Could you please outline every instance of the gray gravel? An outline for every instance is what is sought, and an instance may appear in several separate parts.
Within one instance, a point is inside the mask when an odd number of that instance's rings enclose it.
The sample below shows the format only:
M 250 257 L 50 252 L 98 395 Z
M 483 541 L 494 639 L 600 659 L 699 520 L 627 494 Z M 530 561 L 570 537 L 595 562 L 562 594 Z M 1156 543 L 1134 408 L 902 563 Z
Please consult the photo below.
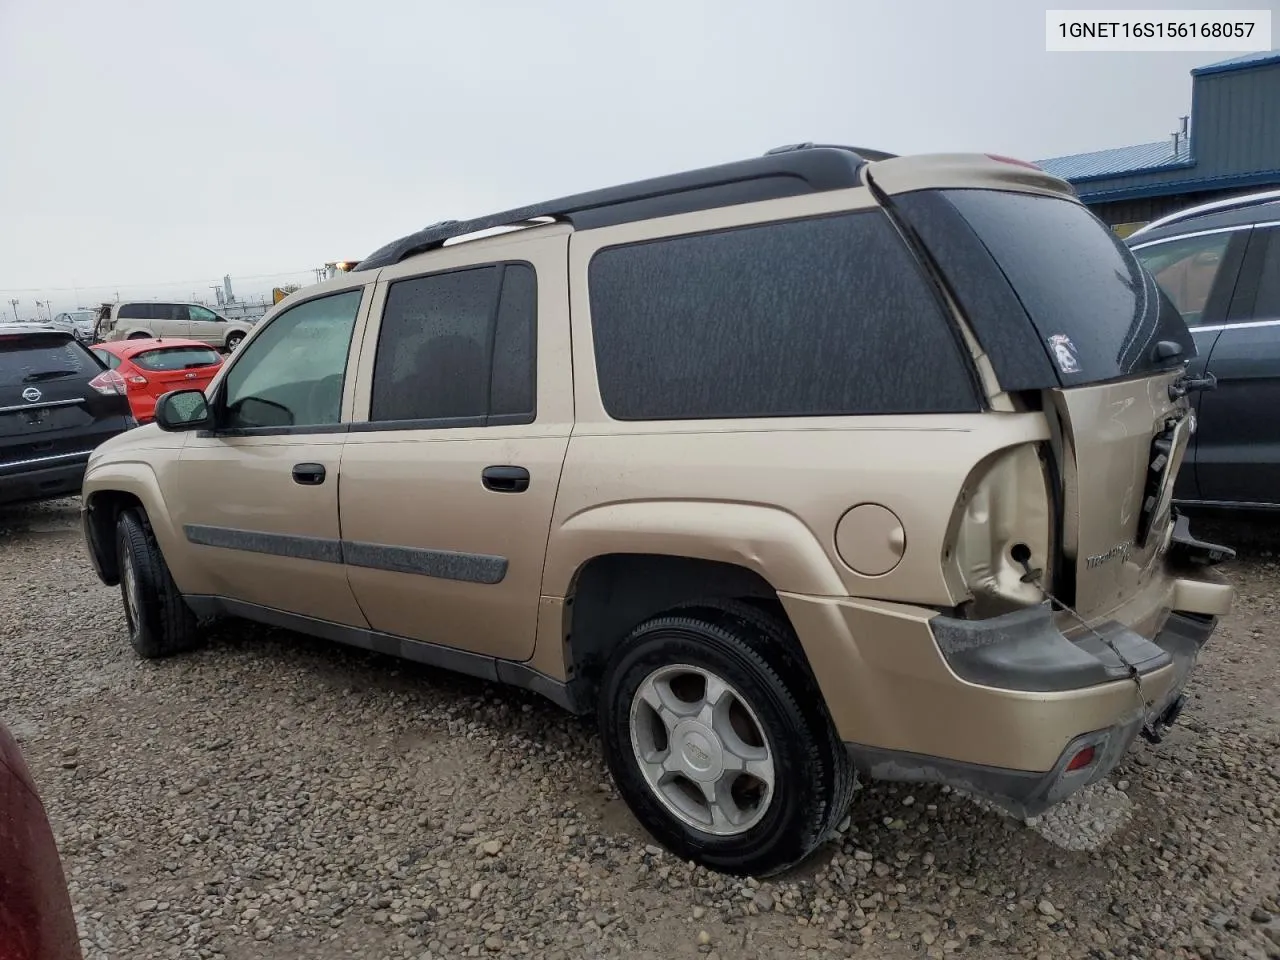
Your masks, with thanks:
M 22 742 L 60 840 L 87 958 L 221 958 L 638 957 L 1183 957 L 1280 958 L 1280 646 L 1276 625 L 1277 565 L 1268 557 L 1244 558 L 1231 570 L 1242 588 L 1238 609 L 1210 646 L 1182 724 L 1160 747 L 1139 746 L 1109 782 L 1027 826 L 941 788 L 872 787 L 858 795 L 843 837 L 789 877 L 764 883 L 728 879 L 672 859 L 636 825 L 608 781 L 591 728 L 530 695 L 255 626 L 226 624 L 199 653 L 161 663 L 138 662 L 126 648 L 117 592 L 98 586 L 82 553 L 74 501 L 0 511 L 0 714 Z

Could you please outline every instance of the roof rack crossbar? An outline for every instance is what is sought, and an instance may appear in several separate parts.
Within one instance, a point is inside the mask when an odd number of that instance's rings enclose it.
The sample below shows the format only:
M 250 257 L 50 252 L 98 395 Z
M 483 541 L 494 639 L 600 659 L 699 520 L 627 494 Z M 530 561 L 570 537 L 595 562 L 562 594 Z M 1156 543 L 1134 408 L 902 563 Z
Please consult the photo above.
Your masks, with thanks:
M 860 186 L 859 175 L 868 158 L 849 147 L 803 146 L 787 151 L 578 194 L 467 220 L 444 220 L 381 247 L 355 266 L 354 272 L 375 269 L 442 246 L 446 241 L 481 231 L 543 219 L 570 223 L 576 226 L 600 226 L 751 201 Z

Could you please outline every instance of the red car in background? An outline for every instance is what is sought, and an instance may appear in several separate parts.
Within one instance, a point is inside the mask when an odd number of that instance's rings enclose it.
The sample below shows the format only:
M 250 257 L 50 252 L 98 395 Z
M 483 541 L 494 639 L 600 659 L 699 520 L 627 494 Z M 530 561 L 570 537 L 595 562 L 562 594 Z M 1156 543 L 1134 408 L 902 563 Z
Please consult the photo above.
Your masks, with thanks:
M 140 338 L 98 343 L 91 348 L 109 368 L 107 377 L 122 382 L 134 417 L 140 424 L 153 422 L 156 401 L 165 393 L 179 389 L 203 389 L 209 384 L 222 364 L 222 357 L 215 349 L 199 341 L 175 338 Z
M 74 914 L 56 843 L 43 805 L 17 743 L 4 724 L 0 722 L 0 960 L 83 960 Z

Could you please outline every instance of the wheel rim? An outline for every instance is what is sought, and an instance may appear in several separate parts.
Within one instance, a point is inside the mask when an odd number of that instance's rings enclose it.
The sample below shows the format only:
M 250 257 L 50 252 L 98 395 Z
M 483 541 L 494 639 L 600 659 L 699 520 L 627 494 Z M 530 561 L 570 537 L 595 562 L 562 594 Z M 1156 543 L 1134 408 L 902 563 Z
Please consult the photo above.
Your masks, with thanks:
M 242 339 L 242 337 L 232 335 L 234 336 L 228 338 L 227 345 L 228 350 L 233 350 L 238 346 Z
M 122 554 L 121 577 L 125 602 L 125 611 L 127 623 L 131 633 L 136 633 L 140 619 L 140 610 L 141 606 L 138 581 L 135 570 L 134 558 L 131 547 L 126 546 Z
M 774 790 L 775 766 L 768 738 L 753 709 L 734 687 L 712 672 L 696 666 L 681 664 L 660 668 L 645 678 L 634 695 L 630 711 L 631 744 L 641 773 L 652 792 L 672 815 L 691 828 L 717 836 L 734 836 L 752 829 L 768 811 Z

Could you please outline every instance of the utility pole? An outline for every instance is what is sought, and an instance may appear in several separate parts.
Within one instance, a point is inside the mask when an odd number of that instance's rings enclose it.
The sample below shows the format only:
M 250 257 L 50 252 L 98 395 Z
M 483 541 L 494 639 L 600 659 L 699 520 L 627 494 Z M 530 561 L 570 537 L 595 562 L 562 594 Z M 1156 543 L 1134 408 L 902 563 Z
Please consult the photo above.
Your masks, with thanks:
M 15 322 L 18 322 L 18 317 L 17 308 L 19 301 L 17 298 L 14 298 L 9 301 L 11 306 L 13 310 Z

